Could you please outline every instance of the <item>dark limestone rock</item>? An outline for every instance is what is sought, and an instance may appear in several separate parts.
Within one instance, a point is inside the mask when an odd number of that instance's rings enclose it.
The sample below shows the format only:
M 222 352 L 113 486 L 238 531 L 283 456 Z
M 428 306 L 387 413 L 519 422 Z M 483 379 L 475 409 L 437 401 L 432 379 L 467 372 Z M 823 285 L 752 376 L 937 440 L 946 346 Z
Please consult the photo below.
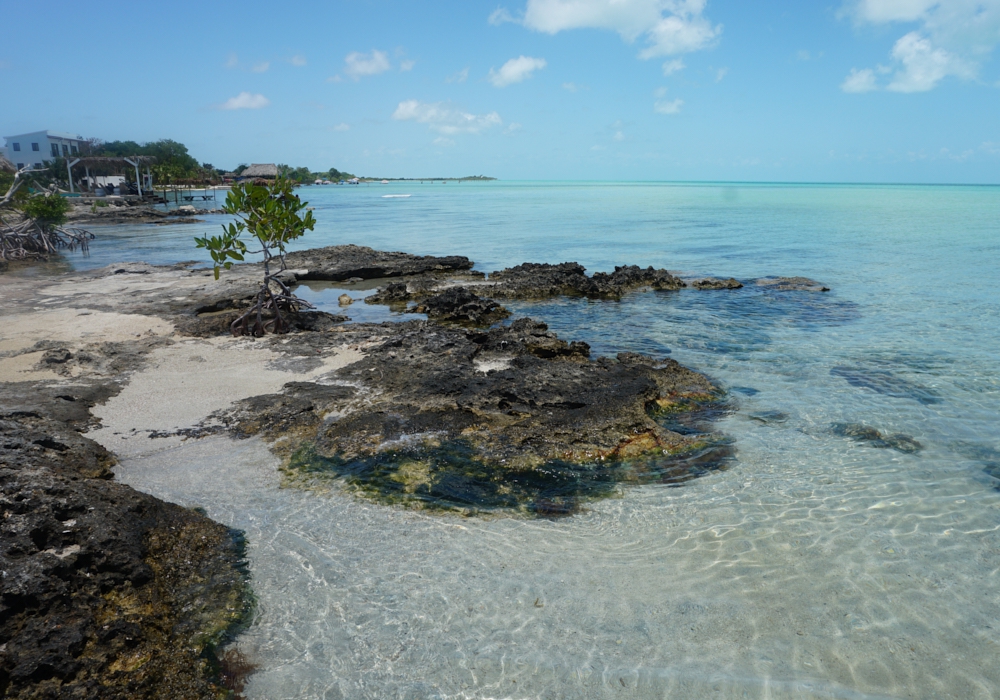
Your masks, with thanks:
M 449 287 L 440 293 L 429 297 L 420 302 L 411 311 L 418 313 L 426 313 L 428 318 L 439 321 L 447 321 L 479 326 L 489 326 L 509 316 L 509 311 L 491 299 L 483 299 L 464 287 Z
M 734 278 L 724 279 L 713 278 L 709 277 L 696 280 L 692 282 L 692 286 L 699 290 L 732 290 L 742 288 L 743 284 Z
M 100 446 L 41 413 L 41 405 L 35 411 L 20 409 L 0 414 L 0 568 L 4 573 L 0 602 L 0 695 L 13 698 L 218 698 L 226 690 L 211 680 L 214 649 L 246 618 L 251 604 L 239 537 L 234 532 L 194 512 L 163 502 L 108 479 L 113 458 Z
M 508 326 L 481 331 L 421 322 L 350 326 L 337 333 L 300 336 L 310 347 L 319 342 L 366 342 L 366 354 L 363 360 L 336 371 L 322 385 L 305 382 L 286 386 L 282 393 L 246 400 L 219 417 L 238 435 L 262 434 L 270 439 L 288 435 L 279 448 L 287 458 L 286 481 L 305 485 L 322 478 L 342 478 L 349 488 L 380 501 L 420 507 L 459 509 L 466 513 L 511 510 L 548 517 L 575 513 L 583 499 L 610 495 L 618 483 L 675 483 L 722 465 L 732 452 L 722 437 L 695 428 L 700 409 L 717 405 L 722 393 L 706 378 L 671 361 L 632 353 L 590 361 L 586 344 L 565 342 L 531 319 L 518 319 Z M 674 429 L 680 415 L 691 417 L 682 433 Z
M 595 298 L 619 298 L 628 292 L 642 288 L 661 290 L 677 290 L 686 284 L 665 270 L 648 267 L 644 269 L 637 266 L 617 266 L 613 273 L 596 273 L 589 278 L 584 267 L 572 261 L 555 265 L 527 263 L 492 273 L 489 277 L 486 289 L 491 296 L 502 298 L 531 299 L 541 299 L 562 295 Z
M 872 427 L 861 424 L 847 423 L 836 423 L 831 426 L 831 431 L 836 435 L 843 437 L 848 437 L 858 442 L 862 442 L 872 447 L 879 448 L 890 448 L 903 453 L 913 454 L 920 451 L 924 448 L 919 442 L 910 436 L 901 433 L 891 434 L 885 434 Z
M 830 291 L 830 288 L 814 280 L 805 277 L 798 276 L 794 277 L 766 277 L 755 280 L 756 285 L 766 287 L 778 291 L 796 291 L 825 292 Z
M 351 278 L 372 279 L 470 270 L 474 262 L 463 256 L 448 256 L 442 257 L 413 255 L 409 253 L 377 251 L 369 247 L 352 245 L 342 245 L 287 253 L 286 258 L 287 267 L 296 270 L 297 279 L 343 281 Z
M 396 304 L 405 302 L 412 297 L 405 282 L 392 282 L 378 290 L 365 298 L 365 302 L 369 304 Z

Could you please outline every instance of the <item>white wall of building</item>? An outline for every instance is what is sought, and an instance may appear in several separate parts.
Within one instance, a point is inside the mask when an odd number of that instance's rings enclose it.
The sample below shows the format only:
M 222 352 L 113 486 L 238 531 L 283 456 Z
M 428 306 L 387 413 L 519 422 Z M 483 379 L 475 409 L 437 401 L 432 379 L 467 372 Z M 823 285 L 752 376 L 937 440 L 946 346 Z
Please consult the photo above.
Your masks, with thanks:
M 4 137 L 6 142 L 4 152 L 5 156 L 19 168 L 30 165 L 35 166 L 40 166 L 56 157 L 72 157 L 80 154 L 80 150 L 86 142 L 82 136 L 74 134 L 46 130 L 24 134 Z

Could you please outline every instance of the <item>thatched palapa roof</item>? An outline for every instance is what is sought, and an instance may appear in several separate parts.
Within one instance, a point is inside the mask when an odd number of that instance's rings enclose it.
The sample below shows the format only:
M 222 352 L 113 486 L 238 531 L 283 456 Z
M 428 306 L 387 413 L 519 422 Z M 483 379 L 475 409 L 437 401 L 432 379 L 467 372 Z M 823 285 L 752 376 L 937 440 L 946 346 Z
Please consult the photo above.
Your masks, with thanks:
M 276 164 L 252 164 L 241 172 L 239 178 L 277 178 L 279 174 Z

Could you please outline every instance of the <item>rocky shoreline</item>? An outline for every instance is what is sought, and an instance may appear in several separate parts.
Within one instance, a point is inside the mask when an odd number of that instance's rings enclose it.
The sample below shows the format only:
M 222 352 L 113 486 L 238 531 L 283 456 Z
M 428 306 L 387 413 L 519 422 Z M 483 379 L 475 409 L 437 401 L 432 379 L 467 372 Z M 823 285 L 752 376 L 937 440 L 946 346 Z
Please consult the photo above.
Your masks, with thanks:
M 710 422 L 729 407 L 726 393 L 708 378 L 671 360 L 628 353 L 593 359 L 585 342 L 562 340 L 535 319 L 509 317 L 502 300 L 570 296 L 613 300 L 643 290 L 735 290 L 748 283 L 780 290 L 825 291 L 826 287 L 805 278 L 683 279 L 665 270 L 627 266 L 589 276 L 578 263 L 522 265 L 485 276 L 467 258 L 419 256 L 339 246 L 290 254 L 284 280 L 380 284 L 368 301 L 427 315 L 428 320 L 350 325 L 345 315 L 314 312 L 297 314 L 292 335 L 254 339 L 230 337 L 228 324 L 250 303 L 260 276 L 256 265 L 238 265 L 215 281 L 211 272 L 188 264 L 158 267 L 136 262 L 61 277 L 0 278 L 6 334 L 0 342 L 0 466 L 3 588 L 0 615 L 0 690 L 12 697 L 223 697 L 239 684 L 227 683 L 217 650 L 248 617 L 252 602 L 239 535 L 197 513 L 134 491 L 111 479 L 115 455 L 139 455 L 212 432 L 264 438 L 283 459 L 285 484 L 310 488 L 336 483 L 377 502 L 462 513 L 554 517 L 573 515 L 591 499 L 615 495 L 622 484 L 675 483 L 726 465 L 734 449 Z

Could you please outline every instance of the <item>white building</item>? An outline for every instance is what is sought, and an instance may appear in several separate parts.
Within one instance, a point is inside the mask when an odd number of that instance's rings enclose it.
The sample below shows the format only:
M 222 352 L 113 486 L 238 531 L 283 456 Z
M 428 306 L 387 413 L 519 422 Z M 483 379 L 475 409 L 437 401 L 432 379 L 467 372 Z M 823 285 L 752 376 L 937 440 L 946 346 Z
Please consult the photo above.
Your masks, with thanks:
M 86 143 L 86 139 L 80 135 L 54 131 L 41 131 L 13 136 L 5 136 L 6 143 L 5 150 L 6 157 L 19 168 L 27 166 L 40 166 L 45 162 L 57 157 L 67 157 L 78 156 Z

